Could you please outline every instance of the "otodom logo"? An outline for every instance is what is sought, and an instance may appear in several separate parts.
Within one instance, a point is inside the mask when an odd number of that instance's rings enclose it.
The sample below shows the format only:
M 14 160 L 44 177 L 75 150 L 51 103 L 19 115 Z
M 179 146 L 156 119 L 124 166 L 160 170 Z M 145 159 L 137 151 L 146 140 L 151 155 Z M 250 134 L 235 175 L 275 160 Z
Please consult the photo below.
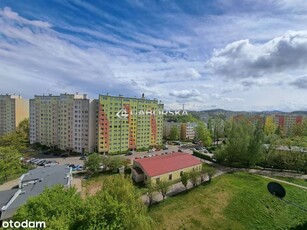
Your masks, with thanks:
M 188 115 L 187 111 L 185 110 L 139 110 L 137 111 L 131 110 L 130 113 L 131 116 L 143 116 L 160 115 L 179 116 L 183 116 Z M 129 114 L 126 109 L 123 108 L 116 113 L 116 116 L 121 119 L 125 119 L 128 118 Z
M 16 228 L 17 229 L 23 228 L 26 229 L 31 228 L 35 229 L 46 228 L 46 224 L 45 221 L 33 221 L 25 220 L 21 222 L 17 221 L 9 220 L 11 221 L 3 221 L 2 224 L 2 228 L 7 229 L 7 228 L 12 229 Z

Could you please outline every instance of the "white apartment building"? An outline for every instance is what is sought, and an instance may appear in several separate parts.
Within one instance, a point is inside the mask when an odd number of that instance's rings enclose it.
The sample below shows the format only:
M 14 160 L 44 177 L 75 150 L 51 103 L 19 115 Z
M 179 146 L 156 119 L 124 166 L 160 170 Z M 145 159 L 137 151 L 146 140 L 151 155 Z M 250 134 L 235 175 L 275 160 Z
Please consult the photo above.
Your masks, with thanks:
M 66 94 L 66 93 L 59 96 L 48 95 L 39 96 L 35 95 L 35 98 L 30 100 L 30 144 L 38 143 L 52 147 L 56 147 L 67 151 L 84 153 L 85 152 L 93 152 L 95 143 L 95 134 L 90 133 L 95 131 L 95 126 L 91 129 L 89 124 L 95 125 L 95 118 L 96 117 L 90 115 L 90 106 L 92 102 L 87 97 L 87 95 L 71 94 Z

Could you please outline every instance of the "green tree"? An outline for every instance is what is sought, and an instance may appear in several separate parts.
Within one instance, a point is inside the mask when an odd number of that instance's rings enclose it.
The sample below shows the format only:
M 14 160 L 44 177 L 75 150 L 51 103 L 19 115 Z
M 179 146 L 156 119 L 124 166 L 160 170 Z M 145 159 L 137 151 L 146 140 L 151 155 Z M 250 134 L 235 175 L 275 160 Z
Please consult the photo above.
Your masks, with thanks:
M 189 172 L 189 179 L 193 186 L 193 187 L 197 186 L 199 177 L 200 177 L 200 172 L 196 170 L 192 170 L 194 171 Z
M 18 124 L 18 126 L 16 130 L 17 133 L 19 133 L 23 134 L 26 138 L 27 139 L 29 139 L 29 119 L 27 118 L 23 120 Z
M 21 152 L 25 151 L 28 147 L 29 143 L 29 141 L 25 135 L 23 134 L 25 133 L 10 132 L 12 133 L 8 133 L 0 137 L 0 146 L 7 147 L 12 147 L 16 149 Z
M 84 165 L 87 172 L 91 174 L 92 174 L 96 173 L 100 171 L 100 169 L 102 162 L 102 157 L 97 153 L 93 153 L 89 155 L 87 160 Z
M 203 183 L 204 180 L 204 175 L 208 175 L 209 180 L 207 181 L 211 182 L 212 176 L 214 175 L 216 170 L 215 169 L 215 168 L 208 165 L 207 164 L 203 164 L 202 166 L 201 173 L 201 177 L 203 177 L 202 179 L 201 179 Z
M 169 181 L 163 180 L 157 183 L 157 188 L 159 192 L 160 192 L 163 198 L 164 201 L 164 197 L 165 199 L 167 193 L 170 189 L 171 183 Z
M 113 156 L 115 157 L 110 157 L 110 161 L 108 167 L 109 165 L 110 170 L 114 171 L 123 166 L 126 166 L 127 164 L 127 162 L 125 158 L 123 157 L 117 156 Z
M 70 230 L 87 229 L 145 229 L 152 229 L 152 220 L 148 217 L 146 207 L 142 202 L 137 191 L 130 181 L 118 175 L 119 176 L 105 177 L 103 180 L 103 188 L 94 195 L 82 199 L 74 188 L 65 188 L 62 186 L 57 186 L 45 189 L 39 196 L 29 199 L 27 203 L 21 207 L 13 217 L 13 221 L 22 221 L 27 219 L 35 221 L 45 221 L 48 229 Z
M 298 136 L 300 137 L 304 135 L 304 124 L 295 124 L 292 128 L 291 132 L 290 130 L 291 136 Z
M 189 179 L 189 174 L 185 172 L 181 175 L 181 182 L 185 188 L 186 190 L 187 188 L 187 187 Z
M 15 175 L 21 171 L 21 166 L 20 159 L 21 155 L 17 149 L 10 147 L 0 147 L 0 181 L 5 181 L 8 179 L 10 175 Z
M 83 217 L 79 224 L 78 229 L 134 229 L 152 229 L 152 220 L 148 216 L 146 207 L 142 202 L 136 189 L 130 181 L 119 175 L 115 176 L 107 177 L 103 180 L 103 188 L 93 196 L 86 199 L 84 210 L 79 211 L 83 213 Z
M 264 132 L 266 135 L 270 135 L 274 134 L 276 130 L 276 126 L 275 124 L 272 116 L 267 116 L 265 119 Z
M 175 125 L 174 124 L 171 128 L 169 138 L 171 141 L 175 141 L 179 139 L 179 131 L 177 126 Z
M 231 166 L 235 164 L 239 166 L 249 166 L 257 163 L 261 155 L 262 143 L 263 136 L 260 127 L 255 129 L 255 128 L 251 123 L 246 120 L 242 119 L 237 121 L 232 121 L 231 126 L 227 131 L 227 136 L 228 138 L 226 144 L 219 148 L 216 152 L 216 158 L 220 161 L 225 162 Z
M 147 190 L 147 194 L 149 202 L 148 201 L 149 205 L 152 204 L 154 195 L 154 193 L 157 189 L 157 185 L 152 183 L 151 180 L 148 180 L 146 183 Z
M 245 163 L 247 167 L 253 166 L 258 162 L 260 161 L 263 154 L 263 147 L 264 135 L 262 130 L 260 127 L 256 127 L 256 128 L 250 138 L 250 139 L 247 152 L 246 155 L 246 163 Z
M 80 217 L 84 208 L 84 203 L 79 194 L 76 193 L 76 189 L 72 188 L 66 189 L 62 186 L 59 185 L 52 188 L 45 189 L 43 193 L 36 197 L 29 199 L 25 205 L 21 206 L 13 217 L 13 221 L 22 221 L 28 219 L 32 221 L 45 221 L 46 223 L 47 229 L 59 229 L 63 230 L 70 229 L 76 229 L 77 225 L 75 224 Z
M 205 126 L 203 122 L 199 122 L 197 125 L 197 127 L 195 129 L 195 134 L 198 139 L 198 140 L 202 141 L 203 145 L 206 146 L 210 146 L 212 142 L 212 140 L 210 132 Z

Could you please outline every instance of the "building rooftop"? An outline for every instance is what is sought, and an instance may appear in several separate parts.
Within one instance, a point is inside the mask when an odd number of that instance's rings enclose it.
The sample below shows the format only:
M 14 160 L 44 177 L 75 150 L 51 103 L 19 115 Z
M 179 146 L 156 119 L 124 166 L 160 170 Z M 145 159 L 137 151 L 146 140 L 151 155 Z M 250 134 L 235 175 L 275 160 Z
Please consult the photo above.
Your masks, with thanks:
M 201 161 L 197 158 L 187 153 L 177 152 L 175 153 L 170 153 L 165 155 L 161 155 L 148 158 L 139 159 L 133 160 L 136 162 L 140 165 L 141 165 L 147 175 L 151 177 L 175 171 L 189 167 L 194 166 L 201 164 Z
M 15 192 L 11 199 L 4 205 L 0 206 L 2 211 L 0 220 L 6 219 L 11 217 L 14 213 L 21 205 L 25 204 L 30 197 L 34 197 L 42 193 L 46 187 L 51 187 L 55 185 L 60 184 L 66 186 L 70 186 L 71 176 L 70 178 L 71 170 L 69 167 L 56 165 L 54 166 L 34 169 L 23 175 L 20 179 L 19 189 Z
M 13 189 L 2 191 L 0 191 L 0 209 L 7 204 L 14 195 L 17 192 L 18 188 L 14 189 Z

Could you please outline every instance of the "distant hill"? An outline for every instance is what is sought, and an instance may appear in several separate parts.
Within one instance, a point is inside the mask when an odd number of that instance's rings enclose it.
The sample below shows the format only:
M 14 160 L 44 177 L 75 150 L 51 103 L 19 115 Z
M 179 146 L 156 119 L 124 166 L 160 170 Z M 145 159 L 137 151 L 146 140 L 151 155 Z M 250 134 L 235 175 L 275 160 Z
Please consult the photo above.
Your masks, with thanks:
M 220 109 L 210 109 L 212 110 L 194 111 L 189 111 L 193 116 L 197 117 L 206 122 L 208 121 L 209 117 L 219 117 L 223 119 L 228 119 L 232 117 L 233 116 L 241 114 L 244 115 L 274 115 L 278 114 L 289 115 L 300 115 L 307 116 L 307 111 L 300 111 L 286 112 L 277 110 L 267 111 L 235 111 Z

